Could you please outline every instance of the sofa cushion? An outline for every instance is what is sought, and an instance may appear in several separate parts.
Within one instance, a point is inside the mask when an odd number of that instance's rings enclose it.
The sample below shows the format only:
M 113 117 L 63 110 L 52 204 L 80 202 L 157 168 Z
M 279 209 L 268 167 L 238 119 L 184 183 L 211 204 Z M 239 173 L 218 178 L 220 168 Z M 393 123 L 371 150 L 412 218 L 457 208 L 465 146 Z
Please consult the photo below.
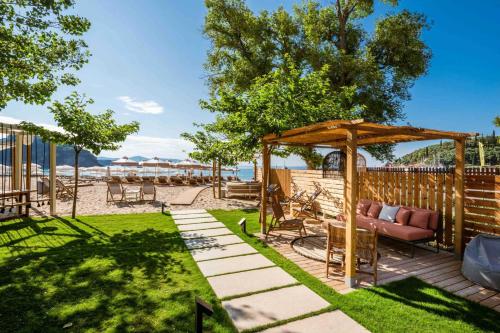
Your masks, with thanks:
M 426 211 L 416 210 L 414 210 L 411 215 L 409 220 L 408 225 L 411 226 L 423 229 L 428 229 L 430 217 L 430 212 Z
M 433 231 L 429 229 L 424 229 L 410 226 L 406 225 L 406 226 L 381 220 L 371 218 L 362 216 L 357 216 L 357 226 L 363 228 L 371 230 L 377 229 L 378 233 L 381 235 L 403 240 L 410 241 L 414 241 L 433 237 Z
M 358 215 L 362 215 L 366 216 L 369 209 L 372 203 L 372 201 L 367 199 L 360 199 L 358 202 L 356 210 L 356 214 Z
M 397 206 L 391 206 L 384 203 L 382 209 L 379 214 L 378 219 L 384 220 L 393 223 L 395 222 L 397 213 L 401 207 Z
M 373 218 L 378 218 L 380 212 L 382 208 L 382 204 L 379 202 L 377 202 L 373 201 L 367 213 L 367 216 Z
M 408 225 L 409 220 L 411 215 L 411 210 L 401 206 L 396 215 L 396 223 L 400 224 L 401 225 Z

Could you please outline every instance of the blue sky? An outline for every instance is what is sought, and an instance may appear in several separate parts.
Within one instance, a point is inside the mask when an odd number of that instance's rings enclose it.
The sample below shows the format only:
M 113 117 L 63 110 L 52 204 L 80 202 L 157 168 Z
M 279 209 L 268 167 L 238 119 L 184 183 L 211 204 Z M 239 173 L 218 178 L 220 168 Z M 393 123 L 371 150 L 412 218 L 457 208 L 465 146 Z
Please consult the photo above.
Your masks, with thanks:
M 109 108 L 115 110 L 118 120 L 124 122 L 138 120 L 141 124 L 140 133 L 128 139 L 119 151 L 102 153 L 107 156 L 137 155 L 185 158 L 191 146 L 178 138 L 180 133 L 193 130 L 192 122 L 209 122 L 213 116 L 199 108 L 198 101 L 207 95 L 203 67 L 209 42 L 201 36 L 205 10 L 202 0 L 149 0 L 145 1 L 125 0 L 80 0 L 74 11 L 92 21 L 92 29 L 84 36 L 93 55 L 88 63 L 78 74 L 82 82 L 77 89 L 96 100 L 92 109 L 97 112 Z M 452 130 L 489 133 L 493 130 L 492 119 L 500 113 L 500 0 L 482 1 L 479 9 L 468 1 L 438 0 L 402 1 L 397 9 L 378 4 L 375 17 L 365 21 L 370 32 L 376 18 L 387 12 L 405 8 L 426 14 L 433 23 L 431 30 L 425 32 L 424 38 L 432 50 L 433 58 L 428 75 L 418 80 L 411 90 L 412 100 L 405 104 L 406 121 L 415 126 Z M 34 106 L 10 103 L 0 116 L 52 124 L 51 116 L 44 106 Z M 253 10 L 274 9 L 281 5 L 288 9 L 300 1 L 251 0 L 247 2 Z M 399 144 L 395 153 L 402 155 L 426 143 Z M 289 166 L 302 164 L 296 157 L 285 161 L 275 158 L 272 164 Z M 61 88 L 54 98 L 61 99 L 73 89 Z

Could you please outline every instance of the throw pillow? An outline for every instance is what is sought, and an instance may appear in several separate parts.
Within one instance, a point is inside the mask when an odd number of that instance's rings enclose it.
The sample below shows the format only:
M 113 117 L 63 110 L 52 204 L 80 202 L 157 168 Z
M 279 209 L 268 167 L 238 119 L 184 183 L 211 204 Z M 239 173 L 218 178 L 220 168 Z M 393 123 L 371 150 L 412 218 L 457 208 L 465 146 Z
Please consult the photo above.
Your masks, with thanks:
M 396 216 L 400 208 L 399 206 L 392 206 L 386 205 L 384 202 L 382 209 L 379 214 L 378 218 L 389 222 L 394 223 L 396 219 Z
M 396 223 L 402 225 L 407 225 L 409 221 L 412 211 L 406 208 L 402 207 L 401 207 L 396 215 Z
M 376 202 L 372 202 L 372 203 L 367 213 L 367 216 L 370 217 L 374 218 L 378 218 L 380 212 L 382 208 L 382 206 L 380 203 Z
M 372 202 L 369 200 L 368 200 L 363 199 L 359 201 L 357 205 L 356 212 L 357 215 L 361 215 L 366 216 L 368 211 L 370 207 Z
M 412 213 L 408 224 L 411 226 L 418 227 L 418 228 L 427 229 L 428 227 L 430 217 L 430 213 L 425 211 L 413 211 Z

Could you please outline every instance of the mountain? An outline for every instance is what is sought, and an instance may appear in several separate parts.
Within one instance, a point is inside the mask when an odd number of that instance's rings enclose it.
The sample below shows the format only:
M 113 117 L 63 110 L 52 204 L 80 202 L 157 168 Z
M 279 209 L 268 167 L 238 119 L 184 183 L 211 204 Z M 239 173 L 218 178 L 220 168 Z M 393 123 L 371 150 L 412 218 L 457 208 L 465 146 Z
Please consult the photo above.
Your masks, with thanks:
M 454 142 L 450 141 L 446 141 L 438 144 L 431 145 L 414 151 L 395 160 L 393 165 L 402 165 L 407 166 L 414 165 L 437 166 L 455 166 L 455 151 Z M 492 135 L 475 137 L 467 140 L 465 153 L 466 165 L 473 166 L 480 166 L 479 153 L 479 142 L 483 143 L 485 156 L 485 164 L 489 166 L 500 165 L 500 146 L 499 139 L 493 130 Z
M 33 140 L 31 157 L 33 163 L 41 165 L 45 169 L 49 169 L 50 159 L 49 144 L 44 143 L 38 136 Z M 74 166 L 74 155 L 75 155 L 73 147 L 68 145 L 58 145 L 56 149 L 56 165 L 67 165 Z M 79 161 L 79 165 L 83 167 L 100 166 L 96 156 L 84 149 L 80 154 Z M 0 154 L 1 160 L 1 164 L 11 165 L 11 148 L 7 148 Z M 3 140 L 0 140 L 0 145 L 9 141 L 11 137 L 8 137 Z

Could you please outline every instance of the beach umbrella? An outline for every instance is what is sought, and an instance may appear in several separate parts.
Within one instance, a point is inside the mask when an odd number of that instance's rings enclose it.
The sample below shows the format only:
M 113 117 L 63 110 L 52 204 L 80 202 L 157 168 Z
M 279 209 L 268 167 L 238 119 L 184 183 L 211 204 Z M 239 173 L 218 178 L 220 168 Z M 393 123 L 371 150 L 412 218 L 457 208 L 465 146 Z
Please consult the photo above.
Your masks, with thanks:
M 112 165 L 127 166 L 138 166 L 139 164 L 137 161 L 131 160 L 127 157 L 126 156 L 114 161 L 112 161 Z
M 197 162 L 192 160 L 186 159 L 186 160 L 179 162 L 175 164 L 175 167 L 181 169 L 199 169 L 203 166 L 201 164 Z

